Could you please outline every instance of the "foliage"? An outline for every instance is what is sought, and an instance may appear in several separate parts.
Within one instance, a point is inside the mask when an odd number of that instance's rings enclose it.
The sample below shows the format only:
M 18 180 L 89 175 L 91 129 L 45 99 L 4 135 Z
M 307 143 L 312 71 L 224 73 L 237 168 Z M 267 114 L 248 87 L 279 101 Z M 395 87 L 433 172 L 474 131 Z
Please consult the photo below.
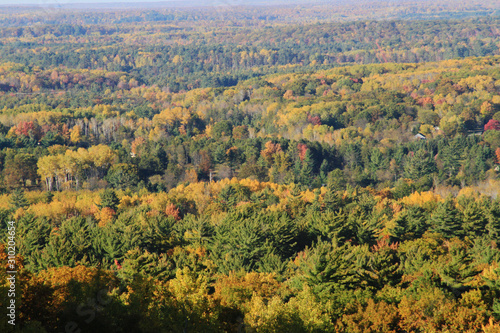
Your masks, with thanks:
M 191 8 L 162 8 L 78 11 L 72 7 L 46 15 L 37 9 L 4 7 L 0 15 L 0 227 L 4 235 L 0 249 L 0 261 L 6 267 L 12 227 L 16 225 L 18 331 L 57 332 L 65 330 L 103 332 L 498 332 L 500 316 L 500 251 L 497 246 L 500 233 L 499 169 L 500 145 L 500 68 L 497 2 L 488 1 L 462 3 L 440 0 L 431 2 L 345 4 L 334 7 L 318 3 L 282 6 Z M 0 271 L 0 306 L 7 307 L 7 272 Z

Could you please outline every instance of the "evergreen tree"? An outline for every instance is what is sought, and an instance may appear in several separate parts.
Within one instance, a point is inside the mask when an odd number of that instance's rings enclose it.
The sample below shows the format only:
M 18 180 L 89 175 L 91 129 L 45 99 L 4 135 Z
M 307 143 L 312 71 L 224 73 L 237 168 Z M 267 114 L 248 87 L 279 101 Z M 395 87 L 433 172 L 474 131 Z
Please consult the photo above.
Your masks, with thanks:
M 500 201 L 497 199 L 492 202 L 489 208 L 486 212 L 487 222 L 485 229 L 488 236 L 491 239 L 497 240 L 500 236 Z
M 320 178 L 322 186 L 326 186 L 325 185 L 327 182 L 328 172 L 329 168 L 329 164 L 327 160 L 328 159 L 323 159 L 323 160 L 320 166 Z
M 95 252 L 100 260 L 105 263 L 110 265 L 115 259 L 122 260 L 123 256 L 129 249 L 125 246 L 123 239 L 123 231 L 118 224 L 108 224 L 105 228 L 101 229 L 95 229 L 94 238 L 93 247 Z M 138 244 L 136 243 L 134 247 Z
M 282 261 L 280 256 L 271 251 L 265 254 L 259 262 L 258 265 L 258 271 L 266 273 L 274 273 L 280 275 L 284 274 L 286 270 L 287 266 L 287 261 Z
M 312 179 L 314 167 L 314 160 L 311 151 L 311 149 L 307 149 L 304 159 L 302 162 L 302 167 L 300 171 L 300 179 L 301 183 L 305 185 L 310 186 Z
M 36 252 L 42 251 L 47 244 L 48 243 L 51 230 L 51 226 L 46 218 L 36 218 L 30 214 L 25 214 L 18 222 L 18 241 L 19 253 L 25 258 L 26 264 L 30 269 L 37 270 L 36 260 L 34 257 Z
M 446 256 L 443 256 L 437 266 L 439 275 L 441 279 L 441 283 L 444 285 L 458 297 L 465 291 L 470 289 L 469 284 L 473 279 L 475 275 L 479 273 L 479 271 L 476 266 L 472 264 L 472 259 L 463 241 L 453 240 L 448 243 L 448 252 Z
M 249 271 L 255 269 L 259 261 L 267 251 L 266 247 L 266 234 L 262 226 L 253 219 L 249 218 L 243 218 L 238 214 L 230 214 L 224 220 L 216 229 L 210 248 L 211 258 L 217 266 L 219 272 L 228 274 L 231 271 L 238 271 L 242 270 Z
M 474 238 L 481 235 L 485 232 L 485 228 L 488 222 L 485 212 L 481 208 L 475 199 L 471 198 L 464 203 L 464 207 L 462 211 L 462 216 L 464 233 L 470 237 Z
M 331 240 L 335 239 L 341 242 L 354 239 L 356 234 L 356 226 L 347 222 L 347 215 L 343 210 L 334 211 L 328 210 L 322 213 L 314 212 L 306 216 L 306 217 L 309 222 L 309 233 L 312 239 L 316 239 Z
M 327 179 L 327 186 L 333 190 L 338 191 L 344 191 L 346 188 L 347 180 L 344 173 L 341 169 L 335 169 L 329 173 Z
M 456 176 L 459 170 L 460 166 L 462 147 L 457 140 L 453 140 L 446 146 L 440 151 L 439 157 L 443 162 L 443 166 L 442 171 L 448 179 Z
M 101 209 L 107 207 L 113 209 L 115 212 L 120 202 L 117 196 L 115 191 L 112 189 L 107 189 L 105 190 L 99 194 L 100 198 L 101 201 L 99 206 Z
M 342 198 L 341 194 L 328 186 L 323 201 L 324 210 L 328 210 L 337 211 L 342 207 Z
M 52 202 L 54 195 L 52 192 L 53 191 L 47 191 L 46 193 L 45 191 L 43 198 L 43 202 L 48 204 Z
M 17 187 L 12 193 L 10 197 L 10 205 L 13 210 L 16 210 L 20 208 L 23 208 L 29 205 L 29 203 L 25 196 L 24 190 L 21 187 Z
M 394 221 L 395 222 L 395 226 L 393 230 L 393 236 L 399 241 L 410 239 L 420 238 L 424 234 L 428 227 L 425 211 L 421 207 L 417 206 L 410 206 L 396 217 Z
M 435 163 L 432 155 L 423 149 L 419 149 L 416 153 L 412 154 L 410 153 L 407 157 L 404 164 L 404 173 L 406 177 L 413 180 L 417 180 L 426 175 L 432 174 L 435 170 Z
M 304 214 L 308 204 L 306 203 L 302 197 L 301 189 L 301 185 L 297 184 L 292 184 L 291 187 L 288 201 L 286 205 L 286 210 L 291 216 L 295 218 L 303 215 Z
M 113 187 L 117 189 L 121 189 L 134 188 L 139 181 L 137 168 L 133 165 L 122 163 L 112 166 L 108 173 L 106 179 Z
M 345 164 L 347 168 L 353 169 L 357 166 L 360 166 L 362 163 L 361 154 L 361 150 L 360 145 L 356 143 L 357 144 L 348 144 L 346 148 L 345 147 L 344 160 Z
M 461 218 L 459 211 L 455 207 L 454 200 L 449 196 L 445 201 L 439 204 L 437 208 L 432 215 L 431 220 L 431 228 L 433 231 L 441 233 L 444 237 L 449 238 L 456 236 L 463 236 Z
M 254 202 L 259 205 L 263 208 L 279 203 L 279 199 L 272 191 L 269 187 L 265 188 L 259 192 L 255 192 L 251 195 L 250 199 Z
M 327 242 L 319 241 L 311 248 L 306 248 L 302 257 L 298 262 L 299 270 L 299 277 L 308 283 L 308 284 L 316 294 L 327 294 L 338 288 L 355 288 L 359 283 L 357 271 L 355 264 L 353 248 L 348 243 L 340 247 L 337 241 L 331 241 Z
M 370 157 L 370 168 L 372 172 L 375 172 L 385 167 L 387 167 L 387 160 L 383 155 L 379 149 L 376 148 L 372 150 L 372 153 Z
M 397 285 L 401 279 L 402 273 L 399 268 L 400 260 L 397 255 L 397 251 L 393 248 L 392 249 L 384 238 L 372 247 L 375 251 L 370 251 L 368 245 L 357 247 L 356 250 L 356 256 L 357 274 L 360 276 L 363 283 L 373 290 L 379 290 L 385 287 Z
M 123 261 L 122 268 L 119 272 L 119 277 L 127 281 L 132 281 L 139 273 L 144 277 L 150 276 L 158 279 L 164 279 L 168 280 L 174 277 L 175 269 L 173 262 L 167 259 L 167 255 L 163 254 L 151 253 L 147 251 L 143 251 L 138 248 L 128 251 L 125 255 Z
M 89 227 L 86 220 L 81 218 L 72 218 L 63 222 L 59 230 L 51 232 L 48 243 L 41 252 L 39 260 L 37 263 L 39 267 L 45 269 L 51 267 L 74 266 L 78 264 L 97 264 L 92 248 L 91 235 L 89 231 Z

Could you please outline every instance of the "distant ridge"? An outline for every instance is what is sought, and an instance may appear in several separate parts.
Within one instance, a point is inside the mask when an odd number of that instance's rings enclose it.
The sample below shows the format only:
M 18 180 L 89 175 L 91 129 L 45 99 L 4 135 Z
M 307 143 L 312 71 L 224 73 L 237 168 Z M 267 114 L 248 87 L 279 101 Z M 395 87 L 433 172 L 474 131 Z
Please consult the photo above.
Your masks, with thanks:
M 180 1 L 176 0 L 172 1 L 149 1 L 145 2 L 129 1 L 119 1 L 97 2 L 97 0 L 82 1 L 78 3 L 72 3 L 60 2 L 56 0 L 52 1 L 30 1 L 22 2 L 17 1 L 16 4 L 5 4 L 0 1 L 0 7 L 34 7 L 38 8 L 49 7 L 54 7 L 72 9 L 86 9 L 109 8 L 182 8 L 203 7 L 226 6 L 263 6 L 286 5 L 309 4 L 324 4 L 328 3 L 333 4 L 342 4 L 346 1 L 324 1 L 314 0 L 310 1 L 304 0 L 291 0 L 287 1 L 281 0 L 272 0 L 266 1 L 258 0 L 254 1 L 232 0 L 194 0 Z M 87 8 L 91 2 L 93 8 Z

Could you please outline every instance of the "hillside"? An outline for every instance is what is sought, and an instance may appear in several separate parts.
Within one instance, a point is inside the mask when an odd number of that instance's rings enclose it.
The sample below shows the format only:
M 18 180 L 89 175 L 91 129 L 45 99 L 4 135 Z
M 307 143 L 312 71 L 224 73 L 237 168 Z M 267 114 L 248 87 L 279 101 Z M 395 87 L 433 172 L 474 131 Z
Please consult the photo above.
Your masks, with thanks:
M 217 6 L 206 8 L 184 8 L 150 3 L 147 8 L 103 6 L 89 11 L 71 5 L 52 8 L 9 7 L 0 13 L 0 220 L 0 259 L 7 269 L 0 272 L 0 308 L 15 303 L 15 324 L 0 320 L 0 332 L 471 332 L 494 333 L 500 329 L 500 197 L 500 39 L 498 5 L 495 1 L 459 4 L 455 1 L 389 2 L 370 1 L 348 4 L 339 1 L 336 5 L 320 3 L 279 6 Z

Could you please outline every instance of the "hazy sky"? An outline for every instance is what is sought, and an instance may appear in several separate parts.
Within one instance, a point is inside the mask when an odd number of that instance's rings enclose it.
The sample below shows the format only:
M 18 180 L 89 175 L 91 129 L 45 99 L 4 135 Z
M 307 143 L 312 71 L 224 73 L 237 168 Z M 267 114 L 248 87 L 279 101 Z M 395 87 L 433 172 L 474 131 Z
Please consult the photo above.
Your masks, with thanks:
M 0 0 L 0 5 L 25 5 L 29 4 L 34 5 L 43 5 L 54 6 L 68 4 L 102 3 L 144 3 L 167 2 L 173 2 L 182 3 L 182 0 L 160 0 L 162 1 L 154 0 Z M 254 2 L 262 3 L 264 1 L 246 0 L 247 1 L 239 0 L 209 0 L 205 1 L 201 0 L 191 1 L 189 2 L 196 2 L 201 5 L 205 4 L 210 5 L 232 5 L 251 4 Z M 266 2 L 280 2 L 282 3 L 287 1 L 274 0 Z M 307 2 L 305 1 L 288 1 L 291 2 Z
M 101 3 L 106 2 L 110 3 L 131 2 L 141 3 L 142 2 L 156 2 L 158 1 L 144 0 L 108 0 L 104 1 L 96 0 L 0 0 L 0 5 L 21 5 L 25 4 L 42 5 L 52 5 L 65 4 L 88 3 Z M 161 2 L 168 2 L 173 0 L 164 0 Z

